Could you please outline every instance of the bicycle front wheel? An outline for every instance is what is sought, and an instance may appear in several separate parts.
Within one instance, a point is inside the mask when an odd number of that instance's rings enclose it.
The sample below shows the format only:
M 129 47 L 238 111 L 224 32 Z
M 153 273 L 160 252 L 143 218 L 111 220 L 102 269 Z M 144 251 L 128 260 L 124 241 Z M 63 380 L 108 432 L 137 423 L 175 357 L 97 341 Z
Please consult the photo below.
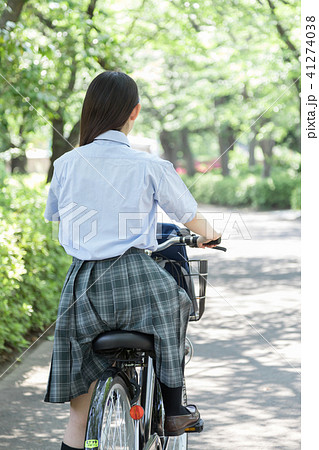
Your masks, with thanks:
M 97 385 L 92 399 L 87 428 L 85 446 L 85 450 L 94 448 L 96 450 L 132 450 L 134 447 L 134 422 L 130 415 L 130 397 L 128 389 L 123 379 L 118 375 L 113 378 L 111 377 L 104 381 L 100 380 Z

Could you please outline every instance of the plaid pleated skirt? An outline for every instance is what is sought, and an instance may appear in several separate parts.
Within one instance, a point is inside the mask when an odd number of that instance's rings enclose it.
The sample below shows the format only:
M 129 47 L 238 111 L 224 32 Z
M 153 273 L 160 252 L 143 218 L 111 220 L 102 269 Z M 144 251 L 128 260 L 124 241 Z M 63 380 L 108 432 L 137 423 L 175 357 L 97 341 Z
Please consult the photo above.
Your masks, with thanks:
M 177 387 L 183 385 L 183 375 L 182 364 L 185 348 L 185 338 L 191 305 L 191 301 L 184 289 L 178 286 L 174 278 L 141 249 L 131 248 L 121 256 L 98 261 L 85 261 L 74 258 L 66 276 L 60 299 L 54 339 L 54 345 L 45 401 L 56 403 L 67 402 L 80 395 L 87 393 L 91 383 L 102 375 L 111 364 L 105 356 L 94 353 L 92 349 L 92 342 L 101 332 L 117 330 L 137 331 L 154 335 L 154 342 L 156 358 L 156 373 L 158 378 L 169 387 Z

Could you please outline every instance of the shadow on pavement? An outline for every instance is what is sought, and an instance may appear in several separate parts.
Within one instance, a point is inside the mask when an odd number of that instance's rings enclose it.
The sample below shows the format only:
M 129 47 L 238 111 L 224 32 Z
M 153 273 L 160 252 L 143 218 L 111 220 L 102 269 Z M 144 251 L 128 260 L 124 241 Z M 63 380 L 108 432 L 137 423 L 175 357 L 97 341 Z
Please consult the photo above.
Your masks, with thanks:
M 271 449 L 300 450 L 300 367 L 297 347 L 300 339 L 300 316 L 298 292 L 299 284 L 298 260 L 294 258 L 277 259 L 243 258 L 239 262 L 231 261 L 224 262 L 218 261 L 215 275 L 212 262 L 209 281 L 217 289 L 210 288 L 204 318 L 197 324 L 190 324 L 188 334 L 194 344 L 195 356 L 187 369 L 187 383 L 189 394 L 189 403 L 198 403 L 205 422 L 205 431 L 199 436 L 191 435 L 190 440 L 190 450 L 198 449 L 198 441 L 202 448 L 208 448 L 212 450 L 247 449 Z
M 238 295 L 251 295 L 263 292 L 268 292 L 270 297 L 273 290 L 289 287 L 300 288 L 300 273 L 299 262 L 296 257 L 276 258 L 261 258 L 243 257 L 238 260 L 218 261 L 218 264 L 210 260 L 209 267 L 209 273 L 208 280 L 211 285 L 216 286 L 222 286 L 228 290 L 232 290 Z
M 46 404 L 43 400 L 48 374 L 48 363 L 51 354 L 52 342 L 44 341 L 40 346 L 26 354 L 23 360 L 23 366 L 16 366 L 12 372 L 5 376 L 0 385 L 0 392 L 2 403 L 0 414 L 0 448 L 13 448 L 17 450 L 51 450 L 60 448 L 68 416 L 68 404 Z

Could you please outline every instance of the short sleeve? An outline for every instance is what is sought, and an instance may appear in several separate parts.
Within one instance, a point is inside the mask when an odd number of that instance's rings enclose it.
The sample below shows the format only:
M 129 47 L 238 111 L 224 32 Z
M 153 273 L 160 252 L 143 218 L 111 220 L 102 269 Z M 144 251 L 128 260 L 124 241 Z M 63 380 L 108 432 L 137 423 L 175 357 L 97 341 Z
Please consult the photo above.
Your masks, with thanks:
M 60 220 L 58 204 L 59 195 L 60 189 L 60 185 L 58 180 L 55 171 L 54 171 L 49 190 L 44 216 L 47 220 L 52 221 L 58 221 Z
M 156 191 L 153 198 L 158 202 L 159 205 L 171 219 L 182 223 L 186 223 L 190 221 L 195 217 L 197 210 L 197 203 L 184 183 L 174 168 L 173 164 L 168 161 L 165 161 L 165 165 L 161 163 L 162 169 L 162 175 Z

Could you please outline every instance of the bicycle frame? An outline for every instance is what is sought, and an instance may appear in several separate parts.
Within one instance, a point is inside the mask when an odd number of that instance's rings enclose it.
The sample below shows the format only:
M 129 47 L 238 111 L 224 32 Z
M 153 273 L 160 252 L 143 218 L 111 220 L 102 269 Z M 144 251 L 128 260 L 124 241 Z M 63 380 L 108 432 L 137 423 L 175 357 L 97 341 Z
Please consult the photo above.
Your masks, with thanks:
M 125 350 L 125 346 L 114 358 L 114 350 L 113 346 L 113 357 L 109 358 L 115 362 L 112 368 L 106 371 L 103 378 L 97 384 L 92 399 L 91 408 L 93 412 L 88 419 L 87 432 L 92 423 L 93 430 L 92 437 L 88 437 L 85 445 L 86 449 L 99 447 L 104 421 L 106 396 L 111 399 L 111 411 L 115 404 L 119 404 L 122 395 L 121 409 L 125 405 L 124 423 L 128 424 L 132 432 L 132 419 L 126 415 L 132 405 L 139 404 L 144 408 L 143 418 L 134 421 L 134 439 L 129 439 L 130 443 L 134 440 L 134 446 L 128 450 L 168 450 L 171 437 L 164 436 L 164 425 L 163 421 L 164 413 L 163 401 L 161 397 L 159 385 L 156 379 L 153 363 L 151 345 L 147 351 L 131 350 Z M 204 312 L 205 304 L 205 292 L 207 276 L 207 261 L 194 260 L 200 262 L 200 269 L 198 274 L 200 277 L 199 294 L 192 299 L 194 303 L 194 311 L 189 320 L 199 320 Z M 196 246 L 198 235 L 173 237 L 157 247 L 159 251 L 173 244 L 185 244 L 191 246 Z M 113 388 L 105 392 L 105 396 L 101 395 L 107 383 L 111 386 L 113 381 Z M 185 430 L 199 432 L 203 430 L 203 421 L 197 428 Z M 188 349 L 189 357 L 192 357 L 192 345 L 188 339 Z M 177 441 L 179 448 L 184 448 L 185 442 L 187 447 L 187 441 Z M 102 436 L 102 442 L 108 442 L 109 437 Z M 115 403 L 111 395 L 116 392 L 120 393 L 115 395 Z M 188 274 L 190 281 L 193 274 Z M 215 248 L 225 251 L 222 247 Z M 130 422 L 125 422 L 127 416 Z M 99 394 L 95 401 L 96 392 Z M 146 251 L 149 255 L 153 252 Z
M 146 364 L 140 371 L 139 383 L 141 390 L 140 402 L 142 407 L 144 408 L 144 417 L 139 421 L 135 421 L 135 446 L 134 450 L 156 450 L 161 449 L 165 450 L 169 441 L 169 437 L 165 437 L 163 432 L 164 426 L 163 420 L 164 418 L 164 412 L 163 403 L 161 395 L 158 391 L 158 387 L 153 364 L 153 359 L 148 355 Z M 159 429 L 157 431 L 152 430 L 152 425 L 156 425 L 161 428 L 162 434 L 158 434 Z M 163 417 L 154 417 L 156 410 Z
M 156 380 L 152 358 L 148 355 L 147 365 L 142 369 L 140 374 L 141 390 L 141 402 L 144 409 L 144 414 L 143 418 L 140 422 L 141 432 L 141 442 L 142 448 L 150 450 L 153 449 L 162 448 L 160 437 L 157 433 L 152 433 L 152 428 L 154 409 L 158 407 L 158 398 L 156 398 Z M 140 450 L 140 448 L 136 446 L 135 450 Z

